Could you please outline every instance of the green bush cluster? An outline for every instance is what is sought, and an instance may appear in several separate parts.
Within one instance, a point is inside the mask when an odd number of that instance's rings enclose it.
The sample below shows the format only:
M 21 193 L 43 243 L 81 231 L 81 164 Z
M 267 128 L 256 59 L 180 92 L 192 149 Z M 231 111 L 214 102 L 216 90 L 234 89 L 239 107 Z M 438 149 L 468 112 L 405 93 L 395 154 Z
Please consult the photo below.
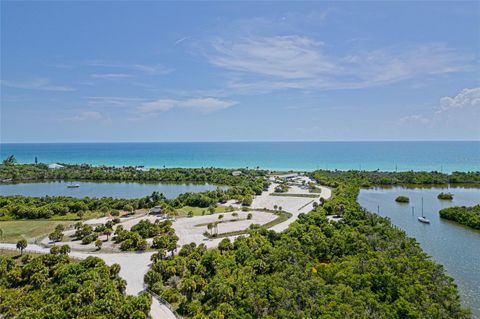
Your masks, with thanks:
M 403 203 L 409 203 L 410 200 L 409 197 L 405 196 L 398 196 L 395 200 L 396 202 Z
M 246 184 L 260 176 L 261 177 L 266 175 L 267 171 L 255 169 L 242 169 L 239 176 L 232 176 L 233 169 L 209 168 L 161 168 L 163 169 L 152 168 L 147 171 L 139 170 L 135 167 L 117 167 L 80 165 L 62 164 L 65 168 L 52 170 L 46 164 L 24 164 L 8 165 L 2 164 L 0 167 L 0 180 L 7 179 L 11 179 L 15 181 L 50 180 L 85 180 L 108 181 L 134 181 L 157 182 L 190 182 L 207 183 L 233 186 Z
M 176 244 L 179 238 L 175 234 L 171 221 L 163 221 L 157 220 L 153 223 L 147 220 L 143 220 L 132 227 L 130 231 L 125 230 L 120 224 L 115 231 L 114 241 L 118 244 L 120 244 L 120 250 L 133 250 L 142 251 L 148 248 L 146 238 L 154 238 L 152 246 L 154 248 L 163 248 L 169 251 L 173 251 L 177 248 Z M 166 241 L 167 244 L 163 245 Z
M 460 206 L 441 209 L 439 213 L 442 219 L 443 218 L 454 221 L 467 226 L 480 230 L 480 205 L 470 207 Z
M 144 278 L 150 289 L 172 304 L 180 314 L 188 318 L 401 318 L 469 318 L 468 312 L 462 309 L 456 287 L 451 278 L 445 275 L 443 268 L 432 261 L 421 249 L 416 241 L 391 225 L 388 219 L 365 212 L 356 201 L 361 181 L 355 180 L 343 181 L 329 175 L 329 181 L 336 184 L 331 199 L 311 213 L 303 214 L 283 233 L 277 233 L 263 228 L 251 227 L 248 237 L 239 236 L 232 244 L 226 241 L 217 249 L 206 249 L 205 245 L 184 245 L 178 255 L 156 260 Z M 339 222 L 328 222 L 327 214 L 339 214 L 344 218 Z
M 1 317 L 6 319 L 15 318 L 33 318 L 40 319 L 54 318 L 58 319 L 89 318 L 120 319 L 134 319 L 147 318 L 150 308 L 151 298 L 147 293 L 139 296 L 126 296 L 124 293 L 126 282 L 117 275 L 120 269 L 119 265 L 108 266 L 100 259 L 93 256 L 79 262 L 72 262 L 60 247 L 54 254 L 47 254 L 32 258 L 26 254 L 19 263 L 12 258 L 0 256 L 0 309 Z
M 87 212 L 97 212 L 102 215 L 119 210 L 123 210 L 125 206 L 131 206 L 136 209 L 152 207 L 165 199 L 162 194 L 155 193 L 144 198 L 138 199 L 91 198 L 87 197 L 79 199 L 79 198 L 56 196 L 35 197 L 17 196 L 0 196 L 0 220 L 15 219 L 46 219 L 55 216 L 64 216 L 71 213 L 81 216 Z
M 363 187 L 368 187 L 372 185 L 388 185 L 411 184 L 454 184 L 458 183 L 465 184 L 480 184 L 480 171 L 472 172 L 455 172 L 448 174 L 437 172 L 416 172 L 414 171 L 400 172 L 366 171 L 358 171 L 354 170 L 346 171 L 334 171 L 320 170 L 313 173 L 319 183 L 324 185 L 337 186 L 340 182 L 347 183 L 354 182 Z
M 442 193 L 438 194 L 437 198 L 441 200 L 453 200 L 453 195 L 452 193 L 448 193 L 440 192 Z

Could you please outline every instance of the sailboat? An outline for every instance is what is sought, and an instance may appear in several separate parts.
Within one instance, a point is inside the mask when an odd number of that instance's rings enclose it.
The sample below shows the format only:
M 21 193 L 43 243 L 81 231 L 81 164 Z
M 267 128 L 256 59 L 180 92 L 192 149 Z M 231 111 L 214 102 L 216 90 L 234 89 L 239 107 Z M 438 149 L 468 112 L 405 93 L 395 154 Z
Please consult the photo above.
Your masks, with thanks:
M 420 216 L 418 217 L 418 221 L 426 224 L 430 224 L 430 220 L 425 217 L 424 214 L 423 205 L 424 207 L 423 202 L 423 196 L 422 198 L 422 216 Z

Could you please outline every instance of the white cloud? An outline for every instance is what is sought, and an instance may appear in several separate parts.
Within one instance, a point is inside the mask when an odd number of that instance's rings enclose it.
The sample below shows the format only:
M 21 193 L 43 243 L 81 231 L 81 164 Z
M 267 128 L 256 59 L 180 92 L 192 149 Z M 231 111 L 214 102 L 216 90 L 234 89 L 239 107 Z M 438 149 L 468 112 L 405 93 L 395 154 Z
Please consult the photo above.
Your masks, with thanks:
M 217 40 L 212 43 L 216 53 L 210 56 L 210 61 L 215 65 L 231 70 L 289 79 L 313 78 L 320 74 L 329 74 L 334 71 L 335 65 L 327 58 L 322 54 L 320 49 L 322 44 L 306 37 L 294 36 L 278 36 L 276 37 L 250 38 L 242 39 L 236 42 L 225 42 L 222 40 Z
M 400 124 L 409 124 L 413 123 L 428 124 L 430 123 L 430 120 L 424 116 L 419 114 L 415 114 L 413 115 L 407 116 L 400 119 Z
M 475 108 L 480 109 L 480 87 L 476 88 L 469 89 L 467 88 L 462 90 L 460 93 L 453 97 L 444 97 L 440 99 L 440 104 L 439 109 L 436 114 L 439 114 L 445 112 L 464 109 Z
M 133 68 L 140 71 L 153 75 L 157 74 L 158 75 L 164 75 L 173 72 L 173 69 L 165 67 L 162 65 L 157 64 L 157 65 L 136 64 L 131 67 Z
M 191 38 L 188 36 L 186 37 L 184 37 L 180 38 L 174 42 L 174 45 L 177 45 Z
M 105 79 L 120 79 L 131 78 L 135 76 L 131 74 L 119 73 L 104 73 L 102 74 L 94 74 L 90 75 L 94 78 Z
M 67 120 L 78 122 L 81 121 L 97 121 L 104 120 L 106 119 L 103 114 L 99 113 L 101 112 L 91 111 L 83 111 L 85 112 L 80 112 L 80 113 L 71 117 L 67 118 Z
M 137 103 L 146 101 L 146 99 L 144 98 L 128 97 L 121 97 L 101 96 L 96 96 L 92 97 L 86 97 L 87 100 L 89 105 L 110 106 L 116 106 L 120 107 L 129 106 L 135 103 Z
M 164 66 L 160 64 L 140 64 L 136 63 L 132 64 L 120 63 L 114 63 L 104 62 L 100 60 L 90 61 L 92 62 L 86 63 L 90 66 L 94 66 L 96 67 L 107 68 L 126 69 L 140 72 L 151 75 L 164 75 L 173 72 L 173 69 Z
M 75 91 L 75 89 L 71 87 L 65 86 L 52 85 L 49 79 L 43 78 L 39 78 L 28 81 L 24 81 L 20 82 L 14 81 L 1 80 L 1 84 L 4 86 L 9 87 L 21 89 L 35 90 L 52 91 L 58 91 L 62 92 Z
M 206 113 L 228 108 L 236 104 L 234 101 L 222 100 L 215 98 L 208 97 L 210 98 L 195 98 L 183 100 L 169 99 L 161 99 L 154 101 L 144 103 L 137 109 L 143 113 L 155 113 L 167 111 L 174 108 L 187 109 L 197 110 Z
M 330 53 L 328 45 L 308 37 L 295 35 L 288 36 L 256 37 L 244 37 L 231 41 L 217 39 L 211 42 L 212 50 L 206 54 L 210 62 L 216 66 L 236 73 L 229 86 L 237 90 L 266 92 L 278 89 L 346 89 L 363 88 L 384 85 L 418 77 L 422 77 L 463 71 L 471 69 L 469 58 L 442 44 L 428 44 L 409 47 L 390 47 L 367 51 L 357 51 L 351 54 L 342 55 Z
M 457 136 L 463 134 L 464 138 L 472 138 L 473 136 L 480 140 L 480 87 L 475 88 L 465 88 L 456 95 L 452 97 L 445 96 L 440 99 L 439 104 L 432 113 L 423 115 L 417 114 L 405 117 L 399 120 L 400 125 L 415 128 L 419 126 L 428 129 L 440 130 L 443 134 L 449 134 Z

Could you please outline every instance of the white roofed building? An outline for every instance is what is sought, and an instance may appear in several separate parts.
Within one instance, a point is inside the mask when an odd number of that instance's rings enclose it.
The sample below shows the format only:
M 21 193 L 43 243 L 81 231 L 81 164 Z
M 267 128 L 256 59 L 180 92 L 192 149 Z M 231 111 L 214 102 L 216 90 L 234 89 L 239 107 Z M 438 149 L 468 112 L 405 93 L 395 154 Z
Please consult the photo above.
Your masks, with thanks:
M 51 163 L 53 164 L 49 164 L 48 167 L 50 169 L 63 169 L 64 167 L 65 166 L 55 163 Z

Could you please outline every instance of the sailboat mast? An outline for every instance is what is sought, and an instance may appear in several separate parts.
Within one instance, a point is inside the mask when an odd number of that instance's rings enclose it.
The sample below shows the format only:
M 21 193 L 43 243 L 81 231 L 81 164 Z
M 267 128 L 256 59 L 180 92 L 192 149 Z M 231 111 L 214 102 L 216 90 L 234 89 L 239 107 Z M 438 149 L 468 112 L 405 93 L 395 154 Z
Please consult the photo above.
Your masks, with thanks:
M 424 217 L 424 214 L 423 205 L 424 207 L 423 202 L 423 196 L 422 198 L 422 217 Z

